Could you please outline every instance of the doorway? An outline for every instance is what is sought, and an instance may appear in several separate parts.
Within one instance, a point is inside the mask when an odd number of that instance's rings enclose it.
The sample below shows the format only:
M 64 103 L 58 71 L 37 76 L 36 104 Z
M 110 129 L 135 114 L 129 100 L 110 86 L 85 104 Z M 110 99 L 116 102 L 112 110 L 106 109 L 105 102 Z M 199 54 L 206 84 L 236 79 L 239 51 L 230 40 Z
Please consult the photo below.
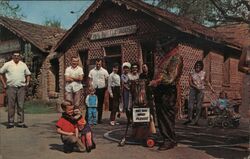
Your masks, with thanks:
M 50 61 L 51 67 L 50 71 L 51 71 L 54 77 L 50 77 L 54 79 L 54 88 L 50 89 L 52 90 L 50 91 L 57 92 L 61 91 L 58 89 L 60 89 L 59 84 L 59 62 L 57 58 L 55 58 Z
M 106 68 L 109 74 L 112 72 L 112 68 L 113 64 L 118 63 L 119 65 L 119 71 L 118 73 L 120 76 L 121 72 L 121 47 L 120 45 L 118 46 L 114 46 L 106 47 L 104 48 L 105 52 L 105 56 L 104 61 Z
M 142 51 L 143 59 L 143 63 L 147 65 L 149 70 L 151 70 L 151 73 L 154 74 L 154 55 L 153 53 L 155 49 L 155 43 L 151 42 L 143 42 L 141 43 Z
M 84 86 L 87 85 L 88 79 L 89 68 L 88 67 L 89 64 L 88 59 L 88 50 L 84 50 L 79 52 L 79 56 L 81 61 L 84 74 L 83 81 L 82 81 Z

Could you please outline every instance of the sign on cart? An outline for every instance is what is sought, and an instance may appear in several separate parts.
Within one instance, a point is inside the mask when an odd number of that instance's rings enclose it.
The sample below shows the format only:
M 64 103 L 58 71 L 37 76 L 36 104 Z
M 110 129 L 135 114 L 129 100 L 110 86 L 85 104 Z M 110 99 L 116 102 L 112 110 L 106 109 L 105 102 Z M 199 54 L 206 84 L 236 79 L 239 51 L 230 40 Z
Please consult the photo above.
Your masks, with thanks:
M 150 109 L 148 108 L 133 108 L 133 122 L 149 122 L 150 120 Z

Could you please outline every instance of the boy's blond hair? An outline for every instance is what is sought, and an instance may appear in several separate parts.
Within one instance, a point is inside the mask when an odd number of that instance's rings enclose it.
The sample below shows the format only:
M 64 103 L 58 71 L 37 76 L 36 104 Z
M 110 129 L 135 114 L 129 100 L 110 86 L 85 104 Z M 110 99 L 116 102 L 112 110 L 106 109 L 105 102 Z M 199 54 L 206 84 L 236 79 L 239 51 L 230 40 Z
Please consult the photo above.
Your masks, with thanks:
M 63 109 L 65 111 L 67 106 L 73 106 L 71 101 L 63 101 L 61 104 L 62 111 Z

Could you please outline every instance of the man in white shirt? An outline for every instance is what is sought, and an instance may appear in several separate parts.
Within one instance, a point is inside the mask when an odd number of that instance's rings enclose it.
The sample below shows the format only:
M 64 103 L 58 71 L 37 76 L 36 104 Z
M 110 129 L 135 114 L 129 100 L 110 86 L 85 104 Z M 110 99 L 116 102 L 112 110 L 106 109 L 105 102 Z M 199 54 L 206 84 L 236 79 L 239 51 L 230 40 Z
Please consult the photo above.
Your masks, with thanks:
M 95 88 L 97 97 L 98 97 L 98 122 L 100 125 L 102 118 L 103 107 L 104 97 L 107 85 L 107 82 L 109 75 L 107 71 L 107 70 L 102 67 L 102 61 L 101 59 L 97 59 L 96 62 L 96 67 L 92 69 L 89 73 L 89 85 Z
M 66 83 L 65 88 L 65 99 L 72 102 L 74 106 L 75 109 L 79 109 L 80 105 L 80 101 L 82 89 L 83 87 L 81 81 L 82 83 L 83 77 L 84 75 L 83 70 L 79 65 L 78 67 L 79 62 L 79 58 L 77 57 L 72 57 L 71 60 L 71 66 L 67 67 L 65 71 L 65 79 Z
M 27 66 L 24 62 L 20 61 L 21 57 L 19 53 L 14 53 L 12 57 L 12 61 L 6 62 L 0 70 L 0 78 L 3 86 L 6 90 L 8 102 L 8 122 L 7 129 L 15 127 L 14 126 L 15 110 L 15 106 L 17 106 L 17 111 L 18 119 L 17 127 L 26 128 L 28 127 L 24 124 L 24 109 L 23 107 L 26 91 L 25 87 L 29 85 L 31 72 L 30 71 Z M 4 77 L 5 74 L 5 79 Z

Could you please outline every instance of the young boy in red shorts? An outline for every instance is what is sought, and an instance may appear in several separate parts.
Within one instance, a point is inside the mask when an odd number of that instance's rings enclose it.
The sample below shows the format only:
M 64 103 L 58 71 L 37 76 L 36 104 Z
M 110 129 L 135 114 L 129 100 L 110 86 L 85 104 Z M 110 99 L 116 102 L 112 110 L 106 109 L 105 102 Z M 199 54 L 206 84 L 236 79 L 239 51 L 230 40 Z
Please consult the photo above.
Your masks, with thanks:
M 78 129 L 77 128 L 76 134 L 80 133 L 79 134 L 78 136 L 80 136 L 82 143 L 85 145 L 86 149 L 87 152 L 91 152 L 91 150 L 96 148 L 96 145 L 93 138 L 93 133 L 90 126 L 86 121 L 84 117 L 80 114 L 77 114 L 73 117 L 76 119 L 77 123 L 76 125 Z

